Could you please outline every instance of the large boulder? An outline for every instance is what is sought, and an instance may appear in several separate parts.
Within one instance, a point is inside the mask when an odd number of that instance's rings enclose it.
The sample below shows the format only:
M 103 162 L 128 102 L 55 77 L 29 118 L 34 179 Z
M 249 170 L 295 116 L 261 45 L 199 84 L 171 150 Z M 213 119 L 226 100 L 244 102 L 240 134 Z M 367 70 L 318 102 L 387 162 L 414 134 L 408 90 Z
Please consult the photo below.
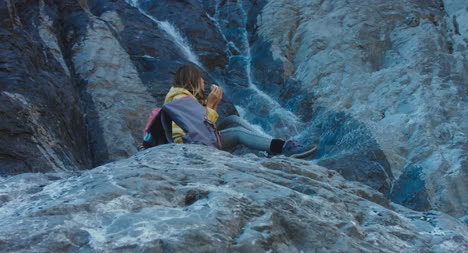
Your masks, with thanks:
M 159 146 L 139 153 L 127 159 L 107 164 L 77 175 L 51 174 L 24 174 L 8 178 L 0 178 L 0 225 L 3 231 L 0 235 L 0 252 L 96 252 L 106 251 L 131 252 L 415 252 L 466 252 L 468 248 L 468 227 L 456 219 L 436 211 L 416 212 L 390 202 L 379 192 L 363 184 L 346 180 L 338 173 L 305 161 L 280 156 L 269 159 L 248 155 L 241 157 L 201 145 L 171 145 Z

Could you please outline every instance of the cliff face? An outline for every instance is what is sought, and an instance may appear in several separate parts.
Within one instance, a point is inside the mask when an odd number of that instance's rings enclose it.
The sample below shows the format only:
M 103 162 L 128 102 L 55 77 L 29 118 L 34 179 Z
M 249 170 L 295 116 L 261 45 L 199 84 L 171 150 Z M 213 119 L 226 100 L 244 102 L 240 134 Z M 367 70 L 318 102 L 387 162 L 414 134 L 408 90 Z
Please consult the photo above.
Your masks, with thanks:
M 40 172 L 54 170 L 78 170 L 92 165 L 88 148 L 87 131 L 78 93 L 78 88 L 71 77 L 71 73 L 64 57 L 60 31 L 54 32 L 53 20 L 57 14 L 55 10 L 46 7 L 43 1 L 8 1 L 0 2 L 1 22 L 0 35 L 1 59 L 0 76 L 1 80 L 0 101 L 1 120 L 0 143 L 0 160 L 1 174 L 16 174 L 24 172 Z
M 294 1 L 290 0 L 226 1 L 75 0 L 55 1 L 6 0 L 0 3 L 1 23 L 0 112 L 0 173 L 5 176 L 28 172 L 79 171 L 131 156 L 135 153 L 147 115 L 152 108 L 161 105 L 172 81 L 172 75 L 179 65 L 188 61 L 195 62 L 205 70 L 207 83 L 216 82 L 225 89 L 225 98 L 220 109 L 221 116 L 237 114 L 269 135 L 284 138 L 296 138 L 307 144 L 318 143 L 319 151 L 314 159 L 317 164 L 339 172 L 345 179 L 362 182 L 384 194 L 388 199 L 416 210 L 436 209 L 460 217 L 467 215 L 467 117 L 466 104 L 468 76 L 467 46 L 468 36 L 467 25 L 468 12 L 464 1 L 369 1 Z
M 2 146 L 2 174 L 15 174 L 23 172 L 53 171 L 89 168 L 110 161 L 127 157 L 136 152 L 136 147 L 141 141 L 142 131 L 148 114 L 155 106 L 161 106 L 165 95 L 172 83 L 172 75 L 179 65 L 186 62 L 184 52 L 179 50 L 178 45 L 164 30 L 158 28 L 158 23 L 125 2 L 99 1 L 61 1 L 57 3 L 46 1 L 3 1 L 0 7 L 2 14 L 2 65 L 2 111 L 7 118 L 2 124 L 2 143 L 11 143 L 12 146 Z M 221 109 L 221 115 L 237 113 L 231 103 L 227 99 Z M 208 60 L 222 59 L 222 53 L 217 53 Z M 208 30 L 202 21 L 201 28 Z
M 333 141 L 329 141 L 330 127 L 322 124 L 328 120 L 320 115 L 331 112 L 350 115 L 339 123 L 344 125 L 359 121 L 384 154 L 396 179 L 390 194 L 392 200 L 418 209 L 437 208 L 459 215 L 465 215 L 468 208 L 467 203 L 467 112 L 468 56 L 467 52 L 468 32 L 465 20 L 468 16 L 467 4 L 462 1 L 373 1 L 363 3 L 359 1 L 284 1 L 269 1 L 258 15 L 255 24 L 257 44 L 269 43 L 273 59 L 281 62 L 283 75 L 300 81 L 301 87 L 295 92 L 290 89 L 270 93 L 281 99 L 294 97 L 298 104 L 306 104 L 312 100 L 314 108 L 326 108 L 319 111 L 297 106 L 292 110 L 302 115 L 314 118 L 308 132 L 318 133 L 322 149 L 319 164 L 332 168 L 337 160 L 350 159 L 350 153 L 367 153 L 368 148 L 363 149 L 352 145 L 363 141 L 355 141 L 355 129 L 351 129 Z
M 379 192 L 363 184 L 346 180 L 338 173 L 305 161 L 283 157 L 264 158 L 253 155 L 234 156 L 229 153 L 198 145 L 163 145 L 139 153 L 127 159 L 107 164 L 77 175 L 53 173 L 43 174 L 27 173 L 0 180 L 0 225 L 3 231 L 0 235 L 0 251 L 5 252 L 187 252 L 417 252 L 466 252 L 468 248 L 468 230 L 466 225 L 448 215 L 438 212 L 416 212 L 390 202 Z

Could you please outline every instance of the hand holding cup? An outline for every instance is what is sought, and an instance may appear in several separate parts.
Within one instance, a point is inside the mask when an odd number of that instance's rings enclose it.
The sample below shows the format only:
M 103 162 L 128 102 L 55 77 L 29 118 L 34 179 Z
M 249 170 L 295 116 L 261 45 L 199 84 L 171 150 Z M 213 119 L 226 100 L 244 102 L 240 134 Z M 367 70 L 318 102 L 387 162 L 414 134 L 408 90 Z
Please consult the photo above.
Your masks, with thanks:
M 214 84 L 213 83 L 210 87 L 210 93 L 207 98 L 207 106 L 211 108 L 216 110 L 218 103 L 222 100 L 223 92 L 222 88 Z

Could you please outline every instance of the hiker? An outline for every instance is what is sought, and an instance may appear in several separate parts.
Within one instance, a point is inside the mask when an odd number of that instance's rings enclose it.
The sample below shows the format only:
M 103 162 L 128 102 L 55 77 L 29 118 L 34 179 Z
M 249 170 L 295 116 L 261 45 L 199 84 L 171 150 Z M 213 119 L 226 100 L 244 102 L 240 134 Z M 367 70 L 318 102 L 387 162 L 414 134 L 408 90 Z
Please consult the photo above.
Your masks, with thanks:
M 292 157 L 301 158 L 310 155 L 318 148 L 314 145 L 310 147 L 305 147 L 295 140 L 272 139 L 261 135 L 247 125 L 236 115 L 230 115 L 221 123 L 232 126 L 219 132 L 220 143 L 223 150 L 229 150 L 238 144 L 242 144 L 250 148 L 268 152 L 272 154 L 281 154 Z M 206 98 L 204 93 L 205 85 L 201 69 L 196 65 L 192 63 L 186 63 L 176 71 L 173 85 L 166 96 L 164 103 L 168 103 L 177 99 L 190 97 L 193 98 L 206 108 L 206 119 L 215 124 L 218 118 L 217 107 L 223 96 L 223 92 L 222 88 L 214 84 L 210 86 L 210 93 Z M 186 133 L 174 122 L 172 122 L 172 138 L 175 143 L 183 143 L 183 138 Z M 192 108 L 186 108 L 188 111 Z M 217 131 L 215 126 L 214 130 Z

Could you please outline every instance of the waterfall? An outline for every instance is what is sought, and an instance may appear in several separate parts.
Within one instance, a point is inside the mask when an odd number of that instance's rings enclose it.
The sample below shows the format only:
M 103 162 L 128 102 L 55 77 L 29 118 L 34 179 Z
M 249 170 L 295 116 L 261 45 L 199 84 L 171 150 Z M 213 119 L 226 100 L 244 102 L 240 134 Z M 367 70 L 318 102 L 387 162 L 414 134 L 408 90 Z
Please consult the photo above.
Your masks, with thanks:
M 244 18 L 243 26 L 244 24 L 244 26 L 242 34 L 243 40 L 243 44 L 245 51 L 245 57 L 247 61 L 247 63 L 245 67 L 245 69 L 249 84 L 251 87 L 253 89 L 258 93 L 263 96 L 265 96 L 269 98 L 271 98 L 264 93 L 264 92 L 259 90 L 254 84 L 252 80 L 251 65 L 251 54 L 250 45 L 248 39 L 248 33 L 246 28 L 247 24 L 247 15 L 243 7 L 242 2 L 241 0 L 239 0 L 238 2 L 237 0 L 237 5 L 242 14 Z M 273 101 L 273 103 L 275 102 L 277 101 Z
M 220 24 L 219 9 L 220 0 L 216 0 L 215 11 L 213 17 L 206 12 L 206 16 L 211 20 L 218 31 L 222 36 L 227 46 L 227 54 L 230 61 L 237 57 L 241 57 L 245 63 L 243 67 L 243 70 L 247 79 L 247 87 L 230 87 L 231 93 L 236 93 L 233 102 L 236 103 L 238 108 L 241 107 L 246 119 L 252 122 L 259 124 L 258 120 L 251 117 L 259 118 L 258 112 L 260 108 L 266 105 L 270 110 L 269 115 L 265 117 L 264 121 L 271 121 L 262 123 L 264 127 L 269 124 L 270 134 L 274 135 L 279 134 L 281 135 L 287 132 L 289 136 L 292 132 L 295 135 L 299 133 L 297 127 L 303 125 L 298 117 L 288 110 L 282 107 L 279 103 L 257 87 L 254 80 L 251 68 L 252 63 L 251 51 L 248 36 L 248 32 L 246 28 L 247 24 L 247 14 L 244 8 L 241 0 L 236 2 L 236 7 L 240 12 L 242 16 L 241 24 L 244 26 L 240 28 L 242 39 L 238 46 L 235 42 L 229 40 L 224 33 L 223 29 Z M 275 121 L 279 121 L 284 127 L 271 126 Z M 232 50 L 236 51 L 233 54 Z
M 242 0 L 239 0 L 237 3 L 239 9 L 242 13 L 244 17 L 244 24 L 243 35 L 242 33 L 243 39 L 244 47 L 246 51 L 245 56 L 247 60 L 246 69 L 246 73 L 249 83 L 250 88 L 252 89 L 261 96 L 265 98 L 272 104 L 277 108 L 282 108 L 284 111 L 285 115 L 296 123 L 299 123 L 299 118 L 291 112 L 283 109 L 279 104 L 278 102 L 274 100 L 268 95 L 261 90 L 259 90 L 253 81 L 251 69 L 251 58 L 252 60 L 248 36 L 248 33 L 246 28 L 247 24 L 247 14 L 244 9 L 242 4 Z
M 190 44 L 187 40 L 170 22 L 166 21 L 162 21 L 158 20 L 151 15 L 144 11 L 139 5 L 139 0 L 127 0 L 127 3 L 136 8 L 144 15 L 156 23 L 158 27 L 168 34 L 172 41 L 176 44 L 188 61 L 196 64 L 202 68 L 202 65 L 197 56 L 193 52 L 191 48 Z
M 201 67 L 203 65 L 199 62 L 198 58 L 193 52 L 190 45 L 186 39 L 186 38 L 182 36 L 179 32 L 172 24 L 167 21 L 162 21 L 158 22 L 159 26 L 168 34 L 170 35 L 173 40 L 182 51 L 182 52 L 190 62 L 194 63 Z
M 256 86 L 252 76 L 251 65 L 251 53 L 248 38 L 248 32 L 246 28 L 247 22 L 247 15 L 241 1 L 237 1 L 237 7 L 241 11 L 242 17 L 242 34 L 241 45 L 236 45 L 235 41 L 229 41 L 219 24 L 218 9 L 220 1 L 216 1 L 216 8 L 214 16 L 206 15 L 213 23 L 225 41 L 227 46 L 227 53 L 230 60 L 236 57 L 241 57 L 245 63 L 242 68 L 247 78 L 247 86 L 239 87 L 232 87 L 232 85 L 226 85 L 218 80 L 214 80 L 226 90 L 225 94 L 235 103 L 238 110 L 244 112 L 241 115 L 245 120 L 257 128 L 261 127 L 261 132 L 266 135 L 281 136 L 287 136 L 296 135 L 299 133 L 297 128 L 303 124 L 298 117 L 291 112 L 284 108 L 276 101 Z M 200 62 L 197 56 L 193 51 L 187 39 L 180 33 L 176 27 L 169 22 L 159 20 L 154 17 L 141 8 L 138 0 L 127 0 L 128 4 L 138 9 L 140 13 L 147 17 L 157 24 L 159 29 L 165 32 L 177 46 L 181 51 L 187 60 L 196 64 L 201 68 L 206 71 L 204 67 Z M 231 50 L 237 51 L 233 54 Z

